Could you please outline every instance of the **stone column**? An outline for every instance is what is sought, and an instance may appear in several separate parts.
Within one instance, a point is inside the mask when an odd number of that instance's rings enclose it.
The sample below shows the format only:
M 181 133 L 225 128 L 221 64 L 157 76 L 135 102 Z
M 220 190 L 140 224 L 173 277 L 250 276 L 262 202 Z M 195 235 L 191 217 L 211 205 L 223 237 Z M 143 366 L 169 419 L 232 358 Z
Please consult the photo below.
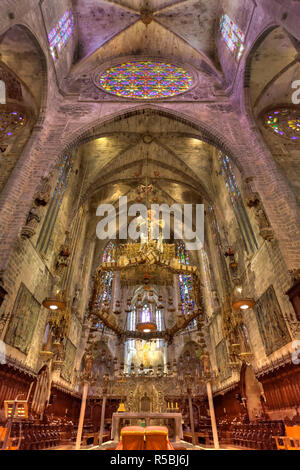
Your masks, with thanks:
M 179 442 L 182 438 L 181 425 L 182 427 L 181 419 L 183 418 L 179 417 L 176 417 L 174 421 L 175 421 L 175 442 Z
M 173 283 L 174 301 L 174 306 L 177 312 L 178 308 L 179 299 L 178 284 L 178 274 L 173 274 Z
M 87 381 L 85 381 L 83 387 L 83 388 L 81 407 L 79 420 L 78 427 L 75 450 L 80 450 L 81 444 L 81 440 L 82 436 L 84 419 L 85 413 L 87 396 L 89 384 Z
M 192 403 L 192 398 L 190 394 L 188 396 L 189 405 L 190 419 L 191 426 L 192 438 L 192 442 L 194 446 L 196 443 L 195 433 L 194 422 L 193 408 Z
M 105 419 L 105 415 L 106 403 L 107 398 L 104 394 L 103 399 L 102 405 L 101 418 L 100 428 L 99 439 L 99 446 L 101 446 L 103 442 L 103 435 Z
M 117 299 L 117 293 L 120 292 L 119 286 L 120 282 L 120 273 L 118 272 L 114 272 L 114 274 L 112 284 L 112 290 L 111 301 L 110 305 L 111 305 L 110 313 L 114 310 L 115 306 L 115 303 Z
M 113 434 L 113 438 L 115 442 L 119 442 L 120 438 L 120 421 L 121 417 L 119 416 L 115 416 L 115 428 L 111 430 L 114 431 Z
M 206 385 L 207 387 L 207 391 L 209 406 L 211 420 L 211 424 L 212 428 L 214 445 L 215 449 L 219 449 L 219 442 L 215 414 L 214 408 L 212 390 L 210 381 L 209 383 L 208 381 Z

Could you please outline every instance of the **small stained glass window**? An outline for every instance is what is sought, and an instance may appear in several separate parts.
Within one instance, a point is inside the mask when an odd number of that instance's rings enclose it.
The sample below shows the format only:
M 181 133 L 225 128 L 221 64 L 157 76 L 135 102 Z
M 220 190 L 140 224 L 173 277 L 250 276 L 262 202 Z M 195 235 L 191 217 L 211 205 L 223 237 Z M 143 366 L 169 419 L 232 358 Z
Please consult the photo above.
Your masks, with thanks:
M 204 279 L 203 279 L 206 292 L 207 299 L 209 304 L 209 308 L 211 313 L 213 312 L 213 300 L 211 282 L 210 270 L 209 261 L 206 251 L 202 248 L 201 247 L 201 252 L 203 267 Z
M 128 311 L 127 320 L 127 330 L 130 331 L 135 331 L 136 327 L 136 320 L 137 316 L 136 307 L 135 305 L 132 310 L 129 313 Z
M 295 143 L 300 142 L 300 110 L 296 108 L 290 107 L 284 107 L 269 111 L 264 114 L 264 118 L 266 126 L 277 135 L 295 142 Z
M 180 299 L 182 306 L 182 313 L 185 315 L 189 315 L 192 310 L 193 310 L 194 306 L 194 302 L 192 298 L 192 277 L 188 275 L 184 274 L 179 274 L 178 279 L 179 277 L 179 287 Z M 185 243 L 181 240 L 176 243 L 176 254 L 179 259 L 181 264 L 189 265 L 189 256 L 187 251 L 185 247 Z M 195 318 L 188 326 L 189 329 L 194 329 L 198 325 Z
M 66 155 L 63 159 L 61 163 L 60 171 L 58 177 L 57 183 L 54 189 L 51 201 L 48 208 L 37 242 L 37 248 L 43 255 L 47 254 L 54 229 L 61 206 L 63 202 L 64 195 L 67 188 L 71 173 L 72 167 L 72 155 Z
M 133 62 L 129 62 L 109 68 L 96 79 L 97 84 L 103 89 L 108 92 L 121 97 L 135 99 L 158 99 L 171 97 L 184 92 L 190 88 L 193 82 L 192 75 L 181 67 L 166 63 L 149 61 L 137 61 Z
M 238 27 L 229 17 L 229 16 L 225 14 L 221 16 L 220 25 L 220 30 L 224 40 L 226 44 L 237 60 L 240 59 L 244 50 L 245 35 Z
M 150 309 L 148 305 L 149 304 L 144 304 L 142 309 L 141 318 L 141 322 L 143 323 L 150 322 L 151 320 L 151 314 Z
M 13 137 L 24 125 L 25 121 L 25 117 L 23 113 L 16 111 L 12 111 L 4 110 L 0 112 L 0 141 Z
M 102 262 L 112 262 L 114 261 L 115 253 L 115 245 L 114 243 L 110 241 L 106 246 L 103 253 Z
M 58 59 L 60 53 L 67 43 L 72 34 L 74 27 L 74 21 L 73 16 L 71 10 L 67 10 L 55 26 L 48 35 L 48 38 L 50 46 L 51 53 L 54 60 Z
M 113 277 L 113 273 L 114 272 L 110 271 L 105 273 L 102 276 L 102 280 L 103 290 L 101 295 L 99 299 L 100 304 L 105 301 L 111 302 L 112 291 Z M 111 240 L 106 246 L 103 253 L 102 262 L 112 262 L 114 261 L 115 251 L 115 245 Z

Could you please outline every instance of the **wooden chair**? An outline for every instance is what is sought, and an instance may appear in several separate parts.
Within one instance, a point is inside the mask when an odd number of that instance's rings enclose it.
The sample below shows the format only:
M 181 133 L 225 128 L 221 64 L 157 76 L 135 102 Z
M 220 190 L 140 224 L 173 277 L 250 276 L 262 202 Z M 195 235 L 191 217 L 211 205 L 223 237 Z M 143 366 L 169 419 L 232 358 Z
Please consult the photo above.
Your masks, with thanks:
M 128 426 L 121 429 L 121 439 L 118 445 L 115 450 L 144 450 L 145 446 L 144 440 L 145 434 L 145 428 L 138 426 Z
M 171 444 L 168 437 L 168 428 L 164 426 L 147 426 L 145 429 L 145 450 L 174 450 L 174 448 Z

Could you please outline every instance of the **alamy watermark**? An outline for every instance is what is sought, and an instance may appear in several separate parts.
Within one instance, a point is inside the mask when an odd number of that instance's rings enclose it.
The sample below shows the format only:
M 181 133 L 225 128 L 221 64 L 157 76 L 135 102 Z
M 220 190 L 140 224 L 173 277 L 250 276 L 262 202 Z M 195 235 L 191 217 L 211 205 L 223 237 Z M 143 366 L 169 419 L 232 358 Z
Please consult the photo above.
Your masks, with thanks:
M 299 365 L 300 363 L 300 340 L 296 340 L 292 342 L 292 363 L 295 365 Z
M 295 105 L 300 104 L 300 80 L 296 80 L 292 82 L 292 88 L 296 90 L 292 93 L 292 103 Z
M 0 104 L 6 104 L 6 86 L 4 81 L 2 80 L 0 80 Z
M 5 343 L 1 340 L 0 341 L 0 365 L 2 365 L 6 363 L 6 347 Z
M 202 248 L 204 240 L 204 204 L 174 204 L 170 206 L 166 204 L 151 204 L 150 210 L 146 205 L 135 203 L 128 206 L 128 200 L 126 196 L 119 197 L 119 205 L 118 216 L 115 206 L 111 204 L 102 204 L 97 208 L 96 215 L 102 218 L 96 228 L 96 234 L 99 239 L 104 240 L 108 239 L 112 240 L 117 238 L 117 232 L 119 240 L 125 240 L 129 239 L 137 241 L 140 240 L 141 244 L 145 244 L 149 240 L 156 240 L 158 246 L 162 246 L 163 240 L 171 240 L 171 224 L 173 228 L 174 239 L 184 239 L 186 242 L 186 250 L 198 250 Z

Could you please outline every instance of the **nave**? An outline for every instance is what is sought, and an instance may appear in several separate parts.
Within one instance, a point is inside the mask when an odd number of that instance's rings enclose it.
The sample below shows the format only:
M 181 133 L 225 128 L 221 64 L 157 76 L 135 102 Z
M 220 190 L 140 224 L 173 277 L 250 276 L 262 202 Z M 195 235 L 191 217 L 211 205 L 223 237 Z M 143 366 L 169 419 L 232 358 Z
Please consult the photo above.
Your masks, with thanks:
M 300 449 L 300 237 L 299 214 L 300 190 L 300 5 L 296 0 L 30 0 L 1 1 L 0 10 L 0 449 L 26 452 L 87 449 L 125 455 L 122 450 L 226 450 L 277 451 Z

